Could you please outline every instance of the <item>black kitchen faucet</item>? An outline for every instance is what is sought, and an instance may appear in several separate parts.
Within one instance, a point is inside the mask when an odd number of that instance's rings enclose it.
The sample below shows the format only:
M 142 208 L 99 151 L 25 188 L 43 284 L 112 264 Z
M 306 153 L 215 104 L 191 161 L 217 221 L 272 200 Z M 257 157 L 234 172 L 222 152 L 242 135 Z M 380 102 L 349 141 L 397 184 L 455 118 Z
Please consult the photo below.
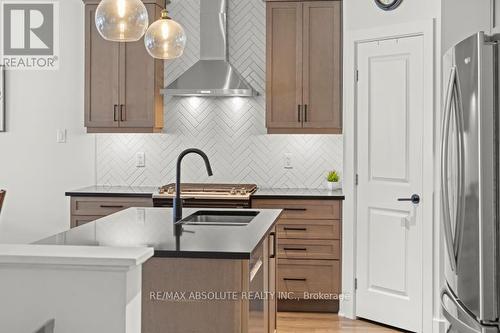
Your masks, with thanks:
M 176 223 L 182 219 L 182 210 L 181 187 L 181 165 L 183 158 L 187 155 L 192 153 L 200 155 L 204 160 L 208 175 L 211 176 L 213 175 L 212 169 L 208 157 L 204 152 L 199 149 L 192 148 L 184 151 L 180 154 L 177 160 L 176 174 L 175 197 L 173 203 L 173 222 Z

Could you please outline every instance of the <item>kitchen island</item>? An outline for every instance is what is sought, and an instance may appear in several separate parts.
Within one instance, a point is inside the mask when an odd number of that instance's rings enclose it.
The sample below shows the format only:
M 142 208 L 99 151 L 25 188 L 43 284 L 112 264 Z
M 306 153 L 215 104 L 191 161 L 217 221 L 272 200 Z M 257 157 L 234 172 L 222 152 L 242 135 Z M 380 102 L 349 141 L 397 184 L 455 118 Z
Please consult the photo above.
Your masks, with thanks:
M 142 333 L 171 332 L 216 332 L 220 333 L 249 332 L 274 332 L 276 307 L 274 301 L 275 275 L 275 250 L 276 246 L 274 226 L 281 214 L 281 210 L 254 209 L 248 210 L 227 209 L 223 211 L 203 209 L 204 216 L 214 214 L 208 222 L 201 218 L 185 224 L 172 224 L 172 210 L 167 208 L 130 208 L 37 242 L 46 245 L 108 247 L 126 248 L 135 247 L 148 247 L 154 249 L 154 256 L 143 264 L 142 281 Z M 193 208 L 182 211 L 186 217 L 197 213 L 200 209 Z M 252 217 L 249 223 L 238 221 L 241 214 Z M 217 223 L 217 218 L 223 219 L 224 223 Z M 236 216 L 235 221 L 231 222 L 231 216 Z

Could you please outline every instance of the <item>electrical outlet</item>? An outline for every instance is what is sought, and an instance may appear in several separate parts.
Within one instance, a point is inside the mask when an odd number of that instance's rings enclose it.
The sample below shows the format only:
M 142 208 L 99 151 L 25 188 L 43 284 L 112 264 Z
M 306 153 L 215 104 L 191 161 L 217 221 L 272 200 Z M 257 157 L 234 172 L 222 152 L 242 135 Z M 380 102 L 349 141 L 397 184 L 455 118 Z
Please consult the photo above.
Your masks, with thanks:
M 67 133 L 66 129 L 58 129 L 56 135 L 56 142 L 59 143 L 66 143 L 67 139 Z
M 292 154 L 290 153 L 285 153 L 284 156 L 284 168 L 287 169 L 293 169 L 292 156 Z
M 136 167 L 144 167 L 146 166 L 145 153 L 143 152 L 138 152 L 136 155 Z

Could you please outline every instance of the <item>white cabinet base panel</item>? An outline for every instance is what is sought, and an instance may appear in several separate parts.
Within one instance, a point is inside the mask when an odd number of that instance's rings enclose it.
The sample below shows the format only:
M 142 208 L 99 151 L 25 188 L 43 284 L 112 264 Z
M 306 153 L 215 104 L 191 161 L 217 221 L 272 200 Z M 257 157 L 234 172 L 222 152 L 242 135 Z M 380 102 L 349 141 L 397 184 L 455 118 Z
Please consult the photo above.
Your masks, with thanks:
M 55 319 L 55 332 L 87 333 L 92 332 L 121 333 L 141 333 L 141 303 L 142 263 L 153 255 L 153 250 L 145 248 L 130 249 L 25 245 L 0 245 L 0 311 L 0 332 L 35 332 L 50 320 Z

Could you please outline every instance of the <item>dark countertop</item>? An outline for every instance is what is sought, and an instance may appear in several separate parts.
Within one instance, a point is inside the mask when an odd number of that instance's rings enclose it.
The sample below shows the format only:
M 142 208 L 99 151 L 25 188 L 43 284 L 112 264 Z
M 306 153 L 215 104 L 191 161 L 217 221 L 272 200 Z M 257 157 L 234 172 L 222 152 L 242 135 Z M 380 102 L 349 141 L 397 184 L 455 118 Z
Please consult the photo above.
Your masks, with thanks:
M 255 199 L 307 199 L 336 200 L 345 200 L 342 190 L 336 190 L 331 192 L 326 189 L 273 189 L 259 188 L 251 197 Z M 135 187 L 121 186 L 90 186 L 81 189 L 65 192 L 66 196 L 109 197 L 138 197 L 151 198 L 153 194 L 158 193 L 158 187 L 148 186 L 139 186 Z
M 253 199 L 302 199 L 306 200 L 310 199 L 327 200 L 343 200 L 346 198 L 341 190 L 329 191 L 326 189 L 263 189 L 259 188 L 252 196 Z
M 236 226 L 214 226 L 184 225 L 182 234 L 176 237 L 174 225 L 172 221 L 172 208 L 130 208 L 125 210 L 42 240 L 34 244 L 87 246 L 124 247 L 154 247 L 154 257 L 161 257 L 236 259 L 250 259 L 250 255 L 270 231 L 281 214 L 282 210 L 256 209 L 250 209 L 259 213 L 248 225 Z M 186 217 L 199 210 L 199 208 L 185 208 L 182 215 Z M 224 211 L 243 211 L 236 209 L 224 209 Z
M 69 191 L 64 194 L 67 196 L 92 197 L 138 197 L 151 198 L 154 193 L 158 192 L 158 187 L 148 186 L 139 186 L 135 187 L 123 186 L 115 186 L 95 185 L 72 191 Z

